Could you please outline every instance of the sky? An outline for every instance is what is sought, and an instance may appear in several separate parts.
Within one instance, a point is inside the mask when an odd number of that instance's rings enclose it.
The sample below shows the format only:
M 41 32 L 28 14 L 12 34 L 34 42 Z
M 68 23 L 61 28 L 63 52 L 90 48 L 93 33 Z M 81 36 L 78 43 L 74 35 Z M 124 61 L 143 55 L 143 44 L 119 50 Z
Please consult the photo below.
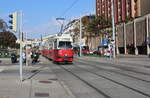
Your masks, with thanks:
M 1 0 L 0 7 L 0 18 L 4 19 L 8 24 L 9 25 L 8 20 L 9 22 L 9 14 L 10 14 L 16 11 L 22 11 L 23 13 L 23 31 L 26 32 L 27 32 L 27 37 L 30 38 L 39 38 L 42 36 L 40 35 L 45 36 L 50 34 L 54 34 L 60 31 L 60 25 L 58 21 L 56 21 L 56 18 L 62 17 L 65 18 L 64 24 L 65 22 L 65 24 L 71 20 L 75 18 L 78 18 L 83 15 L 91 14 L 95 14 L 95 1 L 97 0 Z

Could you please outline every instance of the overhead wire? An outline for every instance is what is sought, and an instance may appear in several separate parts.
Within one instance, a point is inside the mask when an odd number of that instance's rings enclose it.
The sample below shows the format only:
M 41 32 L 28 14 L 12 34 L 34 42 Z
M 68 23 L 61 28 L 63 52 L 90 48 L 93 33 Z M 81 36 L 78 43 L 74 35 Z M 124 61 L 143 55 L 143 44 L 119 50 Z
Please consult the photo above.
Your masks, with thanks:
M 72 9 L 75 4 L 78 4 L 76 3 L 80 0 L 75 0 L 64 12 L 59 16 L 62 17 L 68 12 L 68 11 Z

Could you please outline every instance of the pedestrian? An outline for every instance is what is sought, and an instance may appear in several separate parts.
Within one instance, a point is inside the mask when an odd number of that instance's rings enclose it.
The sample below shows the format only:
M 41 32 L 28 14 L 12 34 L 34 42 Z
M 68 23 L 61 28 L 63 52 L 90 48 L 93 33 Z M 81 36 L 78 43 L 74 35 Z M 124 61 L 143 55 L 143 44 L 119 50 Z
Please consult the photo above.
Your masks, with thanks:
M 26 53 L 24 51 L 22 56 L 23 60 L 23 63 L 26 63 Z

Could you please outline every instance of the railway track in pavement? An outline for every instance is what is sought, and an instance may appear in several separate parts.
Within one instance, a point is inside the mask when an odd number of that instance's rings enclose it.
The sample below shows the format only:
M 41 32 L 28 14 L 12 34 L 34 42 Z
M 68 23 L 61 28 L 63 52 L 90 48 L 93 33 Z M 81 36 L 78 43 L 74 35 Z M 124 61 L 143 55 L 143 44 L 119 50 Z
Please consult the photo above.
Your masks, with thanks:
M 76 77 L 83 82 L 89 86 L 94 89 L 101 94 L 106 98 L 135 98 L 133 97 L 138 98 L 149 98 L 150 96 L 150 94 L 147 92 L 146 92 L 134 87 L 111 78 L 107 76 L 103 75 L 99 73 L 96 72 L 101 70 L 96 67 L 93 67 L 93 64 L 85 63 L 84 62 L 84 66 L 83 68 L 83 63 L 79 63 L 75 62 L 75 64 L 67 66 L 65 65 L 57 65 L 60 67 L 64 70 Z M 122 90 L 125 92 L 121 92 L 121 94 L 114 93 L 116 92 L 120 92 Z M 94 71 L 92 68 L 88 69 L 89 66 L 94 68 Z M 110 90 L 106 89 L 109 88 L 109 84 L 110 86 Z M 111 87 L 113 87 L 117 89 L 112 89 Z M 104 85 L 108 85 L 108 87 L 104 86 Z M 131 96 L 129 97 L 124 97 L 126 96 Z M 140 81 L 142 81 L 141 79 Z M 147 80 L 146 82 L 148 82 Z
M 100 63 L 99 62 L 100 66 L 95 65 L 98 64 L 98 63 L 93 62 L 95 63 L 91 62 L 94 64 L 91 64 L 92 66 L 100 70 L 106 71 L 109 72 L 118 74 L 129 77 L 139 80 L 143 81 L 144 82 L 150 83 L 150 80 L 142 79 L 144 78 L 137 77 L 137 75 L 135 76 L 136 75 L 132 75 L 132 73 L 140 74 L 145 75 L 150 77 L 150 75 L 145 73 L 144 74 L 140 72 L 136 71 L 137 72 L 130 70 L 131 71 L 125 69 L 127 68 L 124 67 L 119 67 L 117 65 L 117 67 L 113 65 L 115 64 L 111 65 L 110 65 L 102 63 L 103 64 Z M 79 61 L 75 63 L 79 63 L 80 62 L 80 64 L 85 64 L 87 63 L 85 61 Z M 87 64 L 88 66 L 89 64 L 90 63 Z M 129 73 L 130 71 L 131 73 L 131 74 Z
M 87 81 L 79 76 L 73 72 L 69 70 L 64 67 L 60 66 L 61 68 L 70 73 L 77 78 L 86 84 L 90 87 L 94 89 L 96 91 L 102 95 L 106 98 L 111 98 L 111 97 L 99 89 L 98 88 Z

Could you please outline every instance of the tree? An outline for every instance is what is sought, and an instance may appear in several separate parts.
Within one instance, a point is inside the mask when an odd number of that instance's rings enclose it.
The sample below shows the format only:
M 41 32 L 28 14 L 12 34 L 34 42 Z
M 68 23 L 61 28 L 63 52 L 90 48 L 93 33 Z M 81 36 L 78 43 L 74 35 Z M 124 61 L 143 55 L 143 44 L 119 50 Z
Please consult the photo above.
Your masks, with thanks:
M 88 26 L 88 25 L 91 21 L 95 19 L 95 15 L 92 15 L 88 16 L 83 16 L 82 19 L 82 37 L 89 35 L 88 34 L 87 30 Z M 79 33 L 80 31 L 80 20 L 78 20 L 79 22 L 78 21 L 78 26 L 73 29 L 72 31 L 76 33 L 75 35 Z
M 14 34 L 9 31 L 8 32 L 8 27 L 5 21 L 1 19 L 0 20 L 0 48 L 9 48 L 7 47 L 16 48 L 18 45 L 16 43 L 17 38 L 16 37 Z
M 106 19 L 102 16 L 100 17 L 98 17 L 92 21 L 92 22 L 88 24 L 87 28 L 87 32 L 91 32 L 95 34 L 100 34 L 104 33 L 105 28 L 109 27 L 110 25 L 111 27 L 111 23 L 110 20 Z
M 8 31 L 4 32 L 0 32 L 0 46 L 3 48 L 9 48 L 7 47 L 15 48 L 16 46 L 16 40 L 17 40 L 16 36 L 12 33 Z

